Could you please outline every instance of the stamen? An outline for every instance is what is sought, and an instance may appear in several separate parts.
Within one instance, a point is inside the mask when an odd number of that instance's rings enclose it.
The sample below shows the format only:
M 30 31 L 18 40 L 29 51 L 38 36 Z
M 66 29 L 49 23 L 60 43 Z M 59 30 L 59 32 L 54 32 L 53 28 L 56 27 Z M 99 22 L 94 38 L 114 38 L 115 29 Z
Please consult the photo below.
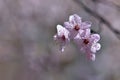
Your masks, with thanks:
M 88 39 L 84 39 L 83 43 L 87 45 L 89 42 L 89 40 Z
M 77 24 L 74 28 L 77 32 L 80 28 Z
M 65 40 L 66 39 L 64 35 L 63 34 L 61 38 L 64 42 Z

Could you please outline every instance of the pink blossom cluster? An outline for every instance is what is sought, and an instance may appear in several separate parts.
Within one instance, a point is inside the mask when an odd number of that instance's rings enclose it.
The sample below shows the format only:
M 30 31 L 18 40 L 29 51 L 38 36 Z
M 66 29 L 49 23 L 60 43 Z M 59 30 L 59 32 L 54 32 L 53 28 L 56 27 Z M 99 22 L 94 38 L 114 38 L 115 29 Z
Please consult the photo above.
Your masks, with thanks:
M 98 34 L 93 34 L 92 35 L 91 30 L 90 28 L 92 23 L 89 21 L 82 22 L 81 16 L 80 18 L 77 14 L 73 14 L 75 15 L 70 15 L 69 17 L 69 21 L 65 22 L 64 23 L 64 27 L 61 25 L 57 25 L 57 33 L 58 34 L 54 35 L 54 40 L 58 42 L 60 45 L 60 51 L 63 52 L 65 47 L 65 44 L 66 46 L 69 42 L 70 44 L 70 40 L 73 40 L 80 50 L 81 51 L 84 53 L 86 53 L 87 58 L 94 61 L 95 59 L 95 54 L 99 49 L 100 51 L 101 46 L 100 43 L 97 42 L 100 40 L 100 35 Z

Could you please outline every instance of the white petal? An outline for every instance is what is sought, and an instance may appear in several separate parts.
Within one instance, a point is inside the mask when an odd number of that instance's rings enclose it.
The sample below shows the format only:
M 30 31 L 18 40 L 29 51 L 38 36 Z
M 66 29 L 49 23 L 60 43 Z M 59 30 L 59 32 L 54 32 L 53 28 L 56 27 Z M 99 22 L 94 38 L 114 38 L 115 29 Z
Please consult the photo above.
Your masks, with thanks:
M 69 22 L 73 24 L 80 23 L 81 23 L 81 17 L 80 17 L 76 14 L 72 15 L 69 17 Z
M 76 14 L 74 14 L 75 21 L 78 23 L 81 23 L 81 17 Z
M 96 43 L 94 43 L 93 45 L 92 43 L 91 50 L 93 53 L 96 53 L 97 49 L 96 48 Z
M 75 24 L 75 20 L 73 15 L 70 15 L 69 18 L 69 22 L 73 24 Z
M 57 32 L 58 36 L 60 36 L 64 34 L 64 27 L 60 25 L 57 25 Z
M 57 32 L 58 36 L 66 35 L 64 36 L 67 38 L 68 38 L 69 32 L 67 29 L 60 25 L 57 25 Z
M 64 32 L 65 38 L 67 38 L 68 40 L 69 36 L 69 31 L 68 30 L 64 28 Z
M 96 49 L 97 51 L 101 49 L 101 45 L 98 43 L 96 43 Z
M 95 61 L 96 56 L 94 55 L 96 54 L 91 54 L 91 60 L 94 61 Z
M 98 34 L 93 34 L 92 33 L 91 38 L 93 41 L 94 42 L 98 42 L 100 39 L 100 35 Z
M 82 21 L 81 27 L 82 29 L 86 29 L 91 27 L 92 23 L 93 22 L 87 21 L 83 22 Z
M 99 43 L 94 43 L 91 47 L 91 51 L 94 53 L 96 53 L 96 51 L 100 50 L 101 46 Z

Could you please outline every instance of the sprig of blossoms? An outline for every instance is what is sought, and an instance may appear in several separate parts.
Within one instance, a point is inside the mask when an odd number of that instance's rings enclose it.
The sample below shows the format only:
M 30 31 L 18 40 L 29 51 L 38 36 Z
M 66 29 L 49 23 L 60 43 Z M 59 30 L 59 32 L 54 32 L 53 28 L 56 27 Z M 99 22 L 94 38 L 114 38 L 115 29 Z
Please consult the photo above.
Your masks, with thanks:
M 57 25 L 57 33 L 58 34 L 54 35 L 54 40 L 58 42 L 60 45 L 60 51 L 63 52 L 65 47 L 70 41 L 71 40 L 73 40 L 79 48 L 80 50 L 81 51 L 86 54 L 87 58 L 94 61 L 95 59 L 95 54 L 99 49 L 100 51 L 101 46 L 100 43 L 97 42 L 100 40 L 100 35 L 98 34 L 93 34 L 92 35 L 91 30 L 90 28 L 92 23 L 89 21 L 82 22 L 82 18 L 80 17 L 76 14 L 72 15 L 69 16 L 69 21 L 65 22 L 64 23 L 64 27 L 60 25 Z

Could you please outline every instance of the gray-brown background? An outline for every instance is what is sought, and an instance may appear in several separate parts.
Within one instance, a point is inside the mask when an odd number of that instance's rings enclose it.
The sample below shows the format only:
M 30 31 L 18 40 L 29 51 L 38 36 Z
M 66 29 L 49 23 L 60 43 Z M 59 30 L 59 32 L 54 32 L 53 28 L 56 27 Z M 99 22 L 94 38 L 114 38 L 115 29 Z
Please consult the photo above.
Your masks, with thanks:
M 120 40 L 119 35 L 120 27 L 120 0 L 0 0 L 0 80 L 120 80 Z M 58 49 L 59 49 L 58 44 L 57 46 L 53 40 L 53 36 L 56 32 L 56 25 L 59 24 L 63 25 L 63 22 L 68 20 L 68 16 L 72 14 L 76 14 L 80 15 L 83 19 L 83 22 L 87 20 L 92 21 L 92 30 L 95 31 L 101 35 L 101 39 L 100 42 L 102 46 L 101 50 L 96 53 L 96 61 L 92 62 L 87 60 L 85 57 L 85 55 L 80 52 L 76 46 L 72 43 L 67 46 L 64 53 L 60 53 Z

